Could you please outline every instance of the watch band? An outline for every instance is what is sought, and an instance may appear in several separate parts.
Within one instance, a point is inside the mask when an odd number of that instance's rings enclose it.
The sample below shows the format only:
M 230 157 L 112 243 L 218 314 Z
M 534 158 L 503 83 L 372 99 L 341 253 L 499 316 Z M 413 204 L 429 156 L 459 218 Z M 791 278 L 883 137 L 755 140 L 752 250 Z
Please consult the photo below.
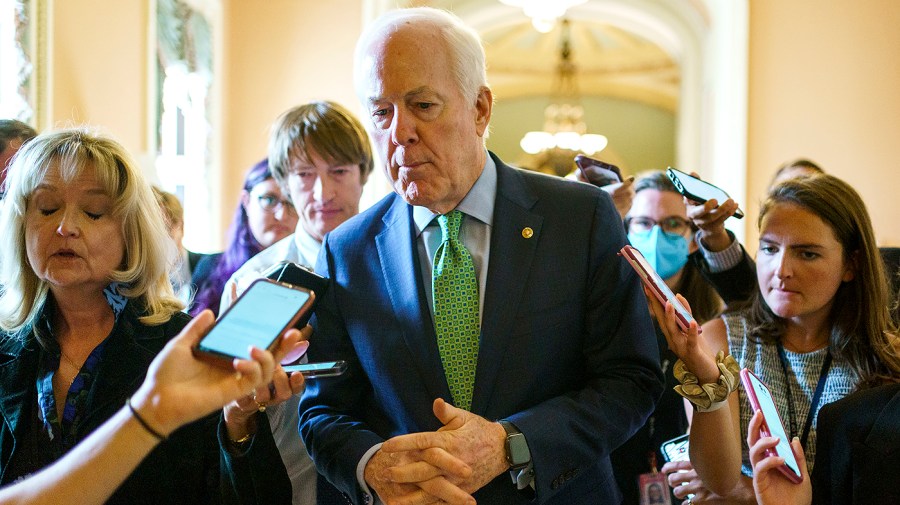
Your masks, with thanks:
M 505 448 L 507 461 L 510 466 L 510 470 L 520 470 L 528 466 L 531 462 L 531 455 L 524 434 L 510 422 L 500 419 L 499 423 L 506 433 Z

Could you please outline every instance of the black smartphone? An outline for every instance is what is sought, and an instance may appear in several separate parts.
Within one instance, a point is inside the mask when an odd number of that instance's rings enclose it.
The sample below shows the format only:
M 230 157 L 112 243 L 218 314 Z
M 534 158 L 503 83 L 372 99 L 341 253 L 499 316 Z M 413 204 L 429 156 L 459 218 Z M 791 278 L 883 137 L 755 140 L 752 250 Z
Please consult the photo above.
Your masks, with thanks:
M 290 261 L 283 261 L 276 264 L 264 271 L 263 276 L 269 279 L 279 282 L 288 284 L 306 289 L 315 294 L 311 308 L 303 314 L 296 324 L 297 329 L 302 329 L 308 322 L 314 312 L 318 300 L 324 297 L 329 285 L 328 279 L 315 273 L 311 269 Z
M 575 163 L 584 179 L 591 184 L 599 187 L 620 182 L 622 182 L 621 170 L 617 166 L 580 154 L 575 156 Z
M 676 188 L 681 194 L 689 199 L 698 203 L 704 203 L 709 200 L 715 199 L 720 204 L 731 197 L 722 189 L 714 185 L 676 169 L 669 167 L 666 172 L 668 177 Z M 738 208 L 732 216 L 739 219 L 744 217 L 743 212 Z
M 315 294 L 307 289 L 266 279 L 257 279 L 249 287 L 225 312 L 193 348 L 194 354 L 199 358 L 230 367 L 234 358 L 249 359 L 248 347 L 252 345 L 264 349 L 271 350 L 277 343 L 280 336 L 288 329 L 294 326 L 301 317 L 309 311 L 315 298 Z
M 335 376 L 340 375 L 346 371 L 347 367 L 346 361 L 341 360 L 336 361 L 330 361 L 314 363 L 309 363 L 283 366 L 284 371 L 289 372 L 300 372 L 306 379 L 310 379 Z
M 667 441 L 662 444 L 660 448 L 666 462 L 681 461 L 689 461 L 689 435 L 685 434 Z

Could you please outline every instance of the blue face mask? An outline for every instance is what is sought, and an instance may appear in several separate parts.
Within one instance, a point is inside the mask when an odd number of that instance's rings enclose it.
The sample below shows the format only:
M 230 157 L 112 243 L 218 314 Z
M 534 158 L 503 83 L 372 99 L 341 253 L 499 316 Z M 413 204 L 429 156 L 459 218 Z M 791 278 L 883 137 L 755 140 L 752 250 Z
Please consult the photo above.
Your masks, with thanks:
M 639 250 L 649 263 L 663 279 L 668 279 L 676 274 L 688 262 L 689 249 L 688 242 L 684 237 L 663 232 L 658 224 L 649 231 L 641 233 L 629 233 L 628 238 L 632 245 Z

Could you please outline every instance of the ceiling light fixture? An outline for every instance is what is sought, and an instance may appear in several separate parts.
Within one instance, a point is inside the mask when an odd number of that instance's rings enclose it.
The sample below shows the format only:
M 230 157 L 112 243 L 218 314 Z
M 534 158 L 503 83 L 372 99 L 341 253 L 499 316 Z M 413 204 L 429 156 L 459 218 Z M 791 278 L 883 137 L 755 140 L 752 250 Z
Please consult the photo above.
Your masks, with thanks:
M 586 125 L 584 121 L 584 110 L 580 103 L 580 96 L 576 80 L 577 66 L 572 62 L 569 28 L 569 20 L 562 20 L 561 51 L 551 102 L 546 108 L 544 114 L 545 118 L 543 130 L 527 132 L 521 140 L 520 145 L 526 153 L 534 154 L 553 149 L 562 149 L 580 152 L 591 155 L 604 149 L 609 141 L 602 135 L 586 133 Z
M 566 11 L 571 7 L 585 3 L 588 0 L 500 0 L 501 3 L 515 7 L 522 8 L 526 16 L 531 17 L 533 26 L 536 30 L 542 33 L 547 33 L 551 31 L 557 19 L 565 15 Z

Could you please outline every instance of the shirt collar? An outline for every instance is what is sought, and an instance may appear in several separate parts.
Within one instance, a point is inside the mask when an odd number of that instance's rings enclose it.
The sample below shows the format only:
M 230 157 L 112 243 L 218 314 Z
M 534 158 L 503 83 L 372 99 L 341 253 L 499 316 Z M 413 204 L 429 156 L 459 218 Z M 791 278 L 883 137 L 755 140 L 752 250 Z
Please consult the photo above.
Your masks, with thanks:
M 322 244 L 305 230 L 300 223 L 294 233 L 294 243 L 298 250 L 300 263 L 310 268 L 314 268 Z
M 492 220 L 497 188 L 497 177 L 496 164 L 488 152 L 486 156 L 486 161 L 481 174 L 473 186 L 456 208 L 465 214 L 473 217 L 490 226 L 492 225 Z M 413 206 L 413 219 L 416 226 L 416 236 L 419 236 L 438 214 L 423 206 Z

